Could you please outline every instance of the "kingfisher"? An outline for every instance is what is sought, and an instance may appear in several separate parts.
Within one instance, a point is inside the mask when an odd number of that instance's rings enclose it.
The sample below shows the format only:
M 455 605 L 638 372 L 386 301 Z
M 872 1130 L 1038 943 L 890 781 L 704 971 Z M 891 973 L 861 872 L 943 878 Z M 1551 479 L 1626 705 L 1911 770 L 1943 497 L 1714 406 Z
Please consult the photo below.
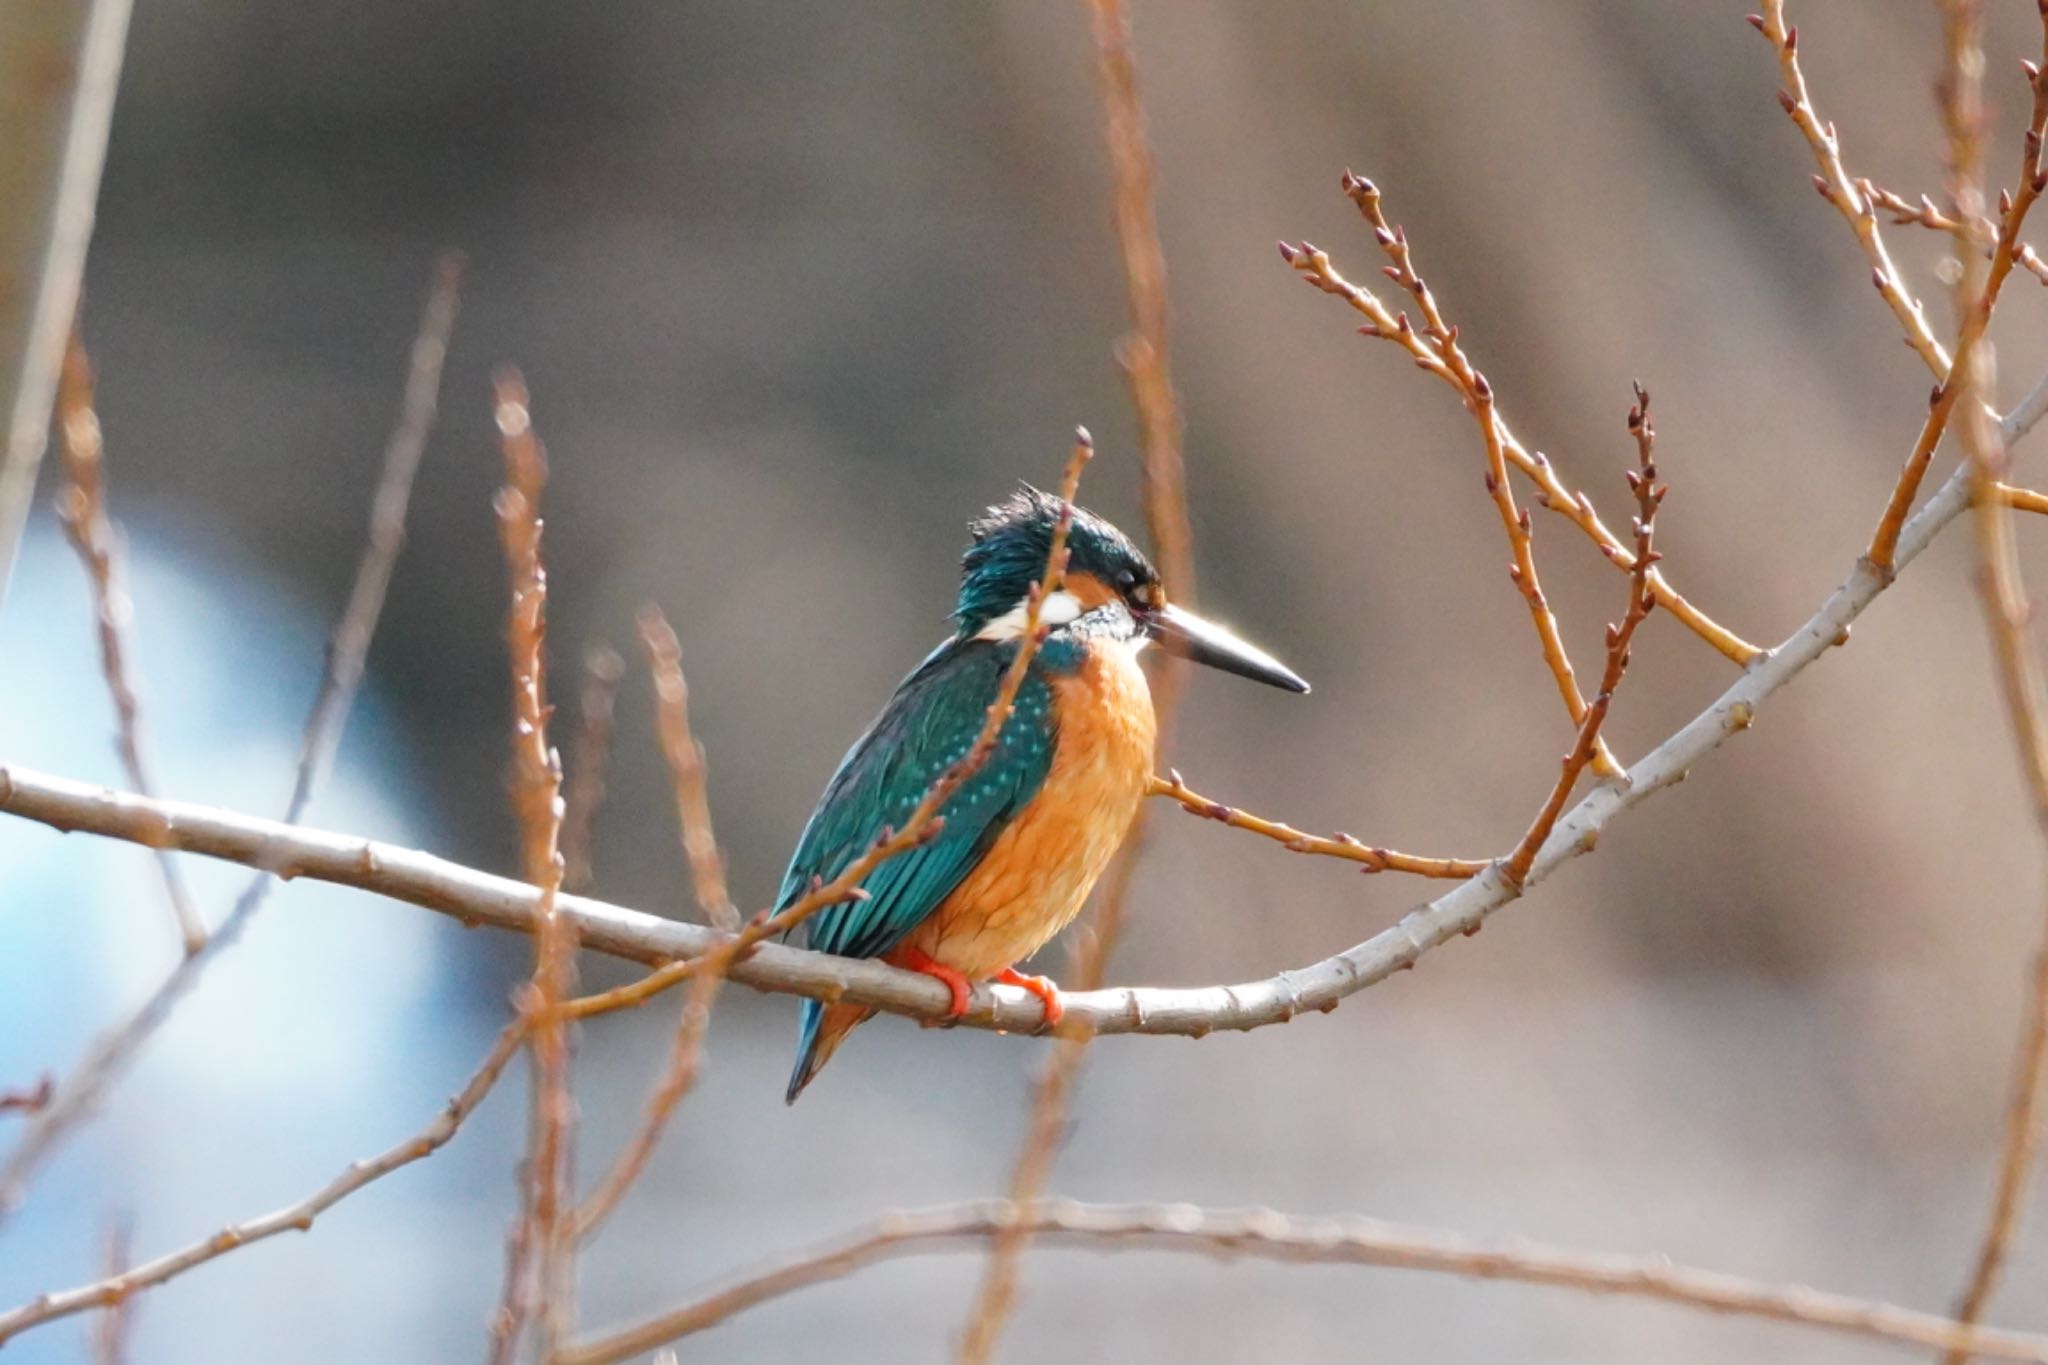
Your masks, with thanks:
M 971 982 L 991 980 L 1024 988 L 1040 998 L 1048 1028 L 1062 1017 L 1060 994 L 1051 980 L 1015 970 L 1073 919 L 1138 813 L 1153 771 L 1157 719 L 1139 654 L 1152 641 L 1176 655 L 1299 694 L 1309 685 L 1271 655 L 1167 600 L 1154 566 L 1127 535 L 1096 514 L 1074 506 L 1067 530 L 1067 570 L 1039 608 L 1042 638 L 990 754 L 947 802 L 937 836 L 879 865 L 860 885 L 866 895 L 822 909 L 799 926 L 809 948 L 855 958 L 874 958 L 939 979 L 951 992 L 950 1018 L 966 1014 Z M 780 910 L 860 857 L 887 826 L 900 825 L 936 780 L 974 745 L 1027 630 L 1031 594 L 1042 579 L 1067 502 L 1027 485 L 971 523 L 950 635 L 903 680 L 872 725 L 846 753 L 804 829 L 777 896 Z M 869 1006 L 805 999 L 787 1101 L 792 1104 L 850 1032 L 875 1012 Z

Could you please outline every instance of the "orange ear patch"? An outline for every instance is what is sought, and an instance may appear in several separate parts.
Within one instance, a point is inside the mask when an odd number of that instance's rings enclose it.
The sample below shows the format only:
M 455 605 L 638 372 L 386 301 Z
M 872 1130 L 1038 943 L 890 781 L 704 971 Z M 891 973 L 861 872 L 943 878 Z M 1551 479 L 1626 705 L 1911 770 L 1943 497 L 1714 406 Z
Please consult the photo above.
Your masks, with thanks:
M 1117 599 L 1119 594 L 1096 575 L 1087 573 L 1069 573 L 1064 580 L 1062 589 L 1080 603 L 1083 614 Z

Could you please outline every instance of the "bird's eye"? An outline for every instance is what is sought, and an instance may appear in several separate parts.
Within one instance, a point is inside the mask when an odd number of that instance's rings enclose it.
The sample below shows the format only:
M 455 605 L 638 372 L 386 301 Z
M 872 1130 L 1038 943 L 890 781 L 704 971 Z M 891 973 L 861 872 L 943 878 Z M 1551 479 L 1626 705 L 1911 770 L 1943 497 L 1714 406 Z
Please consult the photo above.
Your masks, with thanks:
M 1119 571 L 1115 577 L 1115 585 L 1120 593 L 1128 595 L 1137 587 L 1137 576 L 1134 570 L 1126 568 Z

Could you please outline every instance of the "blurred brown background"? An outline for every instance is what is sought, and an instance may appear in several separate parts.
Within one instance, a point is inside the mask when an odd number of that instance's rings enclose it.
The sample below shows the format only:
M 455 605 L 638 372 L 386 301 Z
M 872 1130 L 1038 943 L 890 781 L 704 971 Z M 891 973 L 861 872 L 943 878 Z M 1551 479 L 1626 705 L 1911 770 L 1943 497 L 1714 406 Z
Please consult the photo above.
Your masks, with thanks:
M 313 822 L 416 839 L 460 860 L 511 867 L 489 370 L 521 363 L 555 464 L 548 523 L 559 700 L 585 642 L 629 643 L 633 608 L 658 600 L 677 622 L 737 895 L 761 904 L 837 756 L 944 628 L 964 519 L 1020 478 L 1053 479 L 1075 421 L 1100 440 L 1085 500 L 1137 525 L 1133 424 L 1109 352 L 1124 323 L 1084 11 L 1078 4 L 272 3 L 138 6 L 87 289 L 117 509 L 136 544 L 143 664 L 172 794 L 272 808 L 328 618 L 344 593 L 432 252 L 459 245 L 473 265 L 411 540 L 376 649 L 351 781 L 387 815 L 329 802 Z M 1569 734 L 1513 589 L 1470 422 L 1451 395 L 1288 276 L 1272 242 L 1307 236 L 1362 280 L 1380 262 L 1335 182 L 1345 165 L 1375 177 L 1515 428 L 1622 522 L 1630 380 L 1655 393 L 1670 575 L 1717 617 L 1763 644 L 1786 634 L 1851 567 L 1923 413 L 1927 387 L 1775 99 L 1776 65 L 1736 3 L 1137 3 L 1137 53 L 1157 151 L 1203 601 L 1315 682 L 1304 701 L 1210 676 L 1195 679 L 1172 758 L 1201 789 L 1279 817 L 1417 851 L 1481 855 L 1508 847 L 1550 782 Z M 1055 1185 L 1070 1195 L 1340 1210 L 1675 1258 L 1940 1308 L 1958 1287 L 1983 1219 L 2027 959 L 2042 931 L 2041 864 L 1994 690 L 1959 527 L 1744 736 L 1479 935 L 1327 1017 L 1205 1042 L 1113 1038 L 1094 1051 Z M 129 1210 L 145 1255 L 288 1200 L 421 1123 L 489 1036 L 528 949 L 371 900 L 292 889 L 28 1212 L 0 1235 L 7 1300 L 92 1277 L 99 1220 Z M 632 1203 L 584 1260 L 585 1320 L 641 1314 L 735 1265 L 894 1207 L 993 1192 L 1008 1174 L 1042 1043 L 874 1024 L 793 1111 L 780 1104 L 794 1005 L 736 990 L 721 1004 L 708 1071 Z M 1011 1360 L 1850 1361 L 1878 1353 L 1822 1336 L 1562 1293 L 1375 1272 L 1048 1252 L 1031 1259 Z M 467 1359 L 494 1297 L 524 1113 L 513 1085 L 441 1156 L 341 1207 L 312 1234 L 226 1258 L 141 1303 L 138 1359 Z M 1160 810 L 1113 978 L 1180 985 L 1249 978 L 1318 958 L 1389 923 L 1425 893 Z M 51 880 L 0 901 L 0 1009 L 52 972 L 75 981 L 5 1053 L 9 1067 L 63 1066 L 171 957 L 140 854 L 10 829 Z M 1930 7 L 1808 0 L 1795 7 L 1809 79 L 1855 170 L 1910 195 L 1940 188 Z M 690 1346 L 685 1359 L 944 1359 L 980 1265 L 967 1255 L 891 1266 L 756 1311 Z M 8 756 L 113 781 L 82 596 L 43 516 L 0 636 L 18 669 L 76 678 L 38 720 L 16 708 Z M 596 850 L 599 895 L 676 914 L 689 904 L 637 670 Z M 631 1129 L 675 1015 L 669 1001 L 585 1032 L 578 1071 L 587 1170 Z M 1667 617 L 1650 619 L 1611 731 L 1632 758 L 1712 699 L 1730 670 Z M 231 667 L 151 614 L 151 563 L 176 564 L 193 602 L 258 593 L 290 628 Z M 1561 519 L 1538 517 L 1538 562 L 1582 663 L 1623 601 L 1624 583 Z M 2032 7 L 1994 13 L 1995 170 L 2013 172 Z M 2048 361 L 2037 285 L 2016 276 L 2001 318 L 2006 401 Z M 2013 1266 L 1997 1319 L 2048 1329 L 2046 1213 Z M 351 1090 L 294 1048 L 259 1074 L 230 1045 L 295 1027 L 348 1061 Z M 1939 240 L 1899 227 L 1891 243 L 1944 328 Z M 378 957 L 351 968 L 303 944 L 404 937 L 402 1002 Z M 84 1358 L 83 1333 L 61 1324 L 18 1343 L 23 1360 Z M 120 896 L 65 881 L 134 856 Z M 263 714 L 263 763 L 235 758 Z

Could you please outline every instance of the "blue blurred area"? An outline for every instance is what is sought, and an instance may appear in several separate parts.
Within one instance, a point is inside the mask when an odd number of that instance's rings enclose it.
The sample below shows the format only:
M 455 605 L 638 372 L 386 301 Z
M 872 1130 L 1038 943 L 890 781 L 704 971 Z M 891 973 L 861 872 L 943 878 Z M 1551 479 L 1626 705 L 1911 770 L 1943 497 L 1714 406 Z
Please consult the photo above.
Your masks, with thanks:
M 496 1025 L 449 987 L 444 950 L 461 933 L 444 921 L 333 886 L 303 881 L 279 887 L 242 942 L 225 952 L 144 1051 L 103 1112 L 81 1124 L 0 1231 L 0 1300 L 97 1277 L 111 1219 L 131 1221 L 137 1253 L 149 1256 L 304 1196 L 354 1159 L 382 1150 L 426 1121 L 478 1056 Z M 255 812 L 279 810 L 290 788 L 305 714 L 320 676 L 323 607 L 300 600 L 237 547 L 188 526 L 131 525 L 128 578 L 135 601 L 134 651 L 163 794 Z M 303 1358 L 294 1334 L 318 1326 L 326 1359 L 414 1358 L 438 1328 L 436 1278 L 458 1299 L 488 1295 L 490 1240 L 434 1217 L 435 1205 L 465 1188 L 467 1167 L 429 1161 L 321 1221 L 318 1236 L 287 1238 L 195 1275 L 177 1298 L 138 1305 L 145 1357 L 164 1362 Z M 0 821 L 0 1084 L 23 1085 L 50 1067 L 64 1075 L 98 1031 L 126 1015 L 176 961 L 177 944 L 159 872 L 147 852 Z M 0 659 L 35 662 L 0 670 L 0 750 L 14 763 L 127 788 L 111 746 L 111 706 L 97 668 L 86 579 L 70 550 L 42 517 L 25 548 L 0 629 Z M 437 843 L 436 819 L 409 795 L 418 785 L 410 747 L 380 698 L 374 674 L 351 715 L 336 772 L 307 821 L 414 845 Z M 248 881 L 241 868 L 189 857 L 182 866 L 211 923 Z M 82 1331 L 66 1323 L 11 1344 L 8 1359 L 81 1359 Z M 305 1286 L 344 1279 L 378 1312 L 320 1315 Z M 239 1306 L 272 1294 L 306 1309 L 256 1326 Z M 510 1165 L 511 1153 L 481 1126 L 466 1140 Z M 0 1122 L 0 1146 L 12 1141 L 18 1124 Z

